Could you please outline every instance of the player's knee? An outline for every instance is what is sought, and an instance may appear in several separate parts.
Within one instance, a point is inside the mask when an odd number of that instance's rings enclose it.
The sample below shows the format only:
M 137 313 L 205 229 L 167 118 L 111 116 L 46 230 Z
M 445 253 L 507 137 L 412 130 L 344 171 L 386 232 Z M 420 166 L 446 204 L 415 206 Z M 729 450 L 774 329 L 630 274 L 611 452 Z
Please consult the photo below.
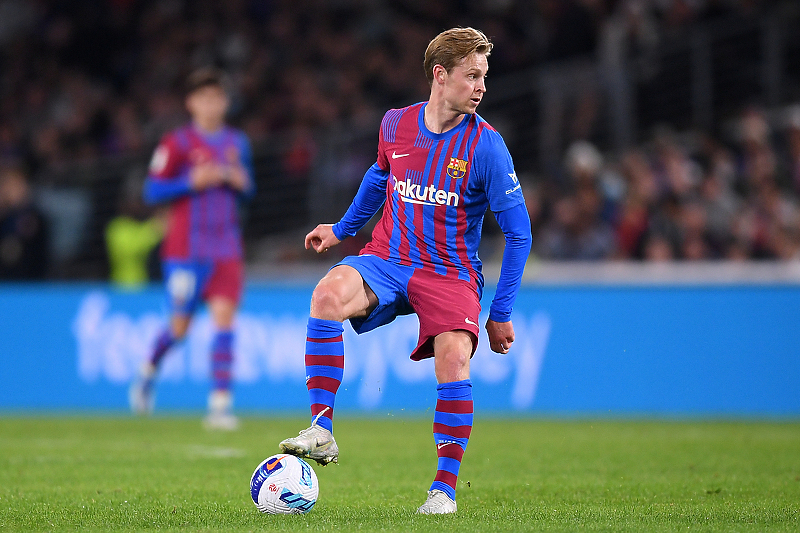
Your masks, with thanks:
M 450 368 L 457 369 L 461 369 L 467 367 L 469 364 L 470 358 L 470 354 L 462 352 L 463 350 L 455 350 L 448 350 L 444 352 L 442 357 L 444 365 Z
M 182 325 L 173 325 L 171 329 L 172 329 L 172 336 L 177 342 L 181 340 L 186 336 L 188 328 Z
M 189 326 L 190 322 L 188 318 L 184 317 L 174 317 L 171 322 L 170 327 L 172 335 L 175 340 L 182 340 L 186 336 Z
M 436 355 L 435 370 L 435 375 L 438 383 L 443 383 L 463 380 L 469 378 L 469 355 L 457 350 L 444 350 Z
M 318 285 L 313 292 L 311 300 L 311 312 L 313 316 L 320 318 L 332 320 L 342 320 L 344 313 L 344 304 L 342 295 L 335 285 L 327 283 Z

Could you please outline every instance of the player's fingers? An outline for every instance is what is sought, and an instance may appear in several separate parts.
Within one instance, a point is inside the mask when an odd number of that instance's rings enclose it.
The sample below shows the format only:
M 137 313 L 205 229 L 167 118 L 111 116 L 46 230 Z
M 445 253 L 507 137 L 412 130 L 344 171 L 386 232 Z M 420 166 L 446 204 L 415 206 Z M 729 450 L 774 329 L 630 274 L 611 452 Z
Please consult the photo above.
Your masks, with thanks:
M 495 353 L 504 354 L 508 352 L 508 348 L 506 344 L 501 341 L 497 341 L 489 344 L 491 348 Z
M 313 242 L 314 248 L 315 249 L 317 253 L 324 253 L 329 247 L 326 243 L 324 239 L 318 237 L 316 238 L 315 238 Z
M 315 229 L 308 233 L 305 239 L 306 245 L 306 249 L 309 249 L 309 247 L 313 247 L 316 251 L 322 240 L 317 232 L 317 227 Z

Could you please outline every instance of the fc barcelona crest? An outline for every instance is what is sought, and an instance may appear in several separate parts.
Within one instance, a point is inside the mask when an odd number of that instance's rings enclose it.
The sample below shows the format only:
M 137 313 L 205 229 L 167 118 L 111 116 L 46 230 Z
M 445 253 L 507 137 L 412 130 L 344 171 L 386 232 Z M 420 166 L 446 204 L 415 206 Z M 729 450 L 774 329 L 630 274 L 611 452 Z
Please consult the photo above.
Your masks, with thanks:
M 451 157 L 449 165 L 447 167 L 447 174 L 451 177 L 455 179 L 463 178 L 466 174 L 468 162 L 467 161 Z

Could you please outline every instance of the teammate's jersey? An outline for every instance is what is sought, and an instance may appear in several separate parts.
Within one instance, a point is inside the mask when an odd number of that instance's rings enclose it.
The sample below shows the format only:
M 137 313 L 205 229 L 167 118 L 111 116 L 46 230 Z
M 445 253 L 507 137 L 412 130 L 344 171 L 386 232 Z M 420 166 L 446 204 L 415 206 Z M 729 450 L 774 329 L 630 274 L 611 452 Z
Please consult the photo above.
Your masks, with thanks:
M 190 169 L 199 163 L 214 162 L 227 166 L 243 166 L 251 184 L 244 195 L 252 194 L 253 187 L 252 156 L 248 140 L 244 133 L 233 128 L 226 127 L 213 134 L 208 134 L 198 131 L 193 125 L 187 125 L 168 134 L 164 137 L 153 155 L 145 190 L 146 199 L 151 203 L 170 201 L 167 233 L 161 251 L 164 259 L 219 260 L 242 259 L 242 240 L 238 217 L 237 197 L 240 193 L 229 187 L 222 186 L 196 191 L 191 188 L 189 180 Z
M 499 133 L 477 114 L 467 114 L 458 126 L 442 134 L 433 133 L 424 125 L 424 110 L 427 103 L 419 103 L 409 107 L 388 111 L 381 122 L 377 166 L 388 174 L 386 182 L 386 200 L 382 216 L 373 232 L 372 240 L 362 251 L 395 263 L 433 270 L 441 275 L 452 276 L 484 286 L 478 250 L 486 207 L 497 213 L 525 202 L 509 152 Z

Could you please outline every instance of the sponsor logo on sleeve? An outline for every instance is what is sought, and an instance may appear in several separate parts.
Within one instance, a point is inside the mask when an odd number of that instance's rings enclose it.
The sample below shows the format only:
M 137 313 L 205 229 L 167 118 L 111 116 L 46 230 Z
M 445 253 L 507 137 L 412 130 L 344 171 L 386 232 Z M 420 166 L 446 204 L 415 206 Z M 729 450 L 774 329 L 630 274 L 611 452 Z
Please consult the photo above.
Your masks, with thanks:
M 508 175 L 511 179 L 514 185 L 515 185 L 513 188 L 506 190 L 506 195 L 510 194 L 516 191 L 521 188 L 521 185 L 520 185 L 515 171 L 512 173 L 508 173 Z

